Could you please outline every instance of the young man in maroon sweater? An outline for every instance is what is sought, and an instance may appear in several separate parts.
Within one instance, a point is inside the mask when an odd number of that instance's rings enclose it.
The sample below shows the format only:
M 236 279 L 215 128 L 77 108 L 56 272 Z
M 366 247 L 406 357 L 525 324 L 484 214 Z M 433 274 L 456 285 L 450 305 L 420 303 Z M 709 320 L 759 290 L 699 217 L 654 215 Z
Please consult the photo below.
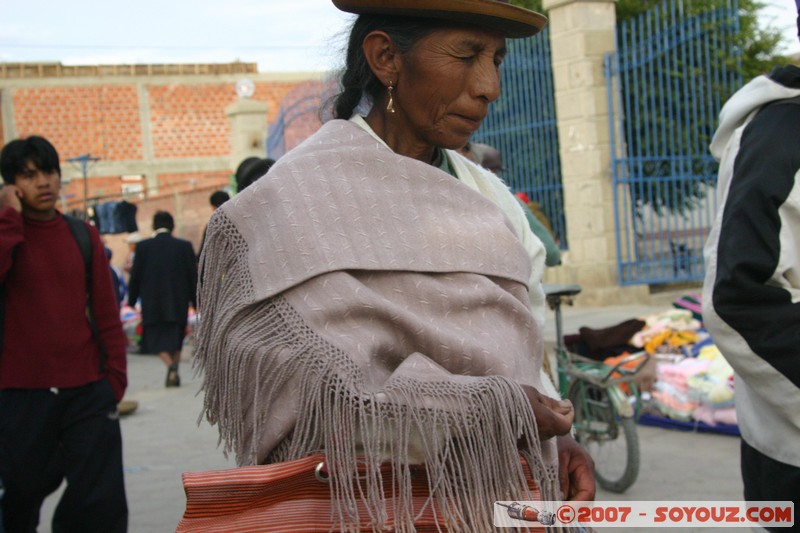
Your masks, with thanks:
M 61 180 L 58 154 L 52 144 L 40 136 L 9 142 L 0 153 L 0 170 L 5 184 L 0 191 L 0 289 L 4 306 L 2 346 L 0 350 L 0 479 L 6 488 L 1 509 L 6 533 L 36 532 L 42 500 L 66 479 L 67 485 L 53 517 L 53 531 L 74 532 L 126 532 L 128 515 L 123 476 L 121 435 L 117 407 L 127 385 L 125 340 L 114 295 L 108 262 L 97 229 L 87 225 L 92 246 L 90 295 L 97 335 L 87 319 L 86 266 L 79 246 L 63 216 L 56 209 Z

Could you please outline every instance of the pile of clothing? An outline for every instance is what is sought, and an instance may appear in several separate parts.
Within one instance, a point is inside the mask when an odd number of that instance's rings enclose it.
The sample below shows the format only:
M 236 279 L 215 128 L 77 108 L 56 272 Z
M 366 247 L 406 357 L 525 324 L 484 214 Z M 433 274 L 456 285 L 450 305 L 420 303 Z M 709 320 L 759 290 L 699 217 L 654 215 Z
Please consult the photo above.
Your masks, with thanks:
M 646 317 L 649 321 L 666 329 L 650 334 L 646 330 L 641 333 L 642 345 L 656 360 L 656 380 L 652 393 L 652 406 L 668 418 L 683 421 L 694 420 L 712 426 L 719 424 L 736 425 L 733 370 L 698 320 L 692 318 L 688 323 L 684 320 L 689 312 L 684 310 L 683 317 L 672 312 Z M 678 317 L 677 325 L 672 321 Z
M 582 355 L 613 364 L 626 354 L 644 351 L 650 354 L 650 362 L 636 375 L 635 382 L 647 400 L 646 411 L 651 417 L 655 415 L 673 421 L 703 425 L 709 428 L 736 426 L 733 371 L 703 326 L 699 294 L 688 294 L 675 301 L 672 308 L 648 316 L 631 319 L 605 329 L 580 328 L 579 334 L 566 337 L 568 346 Z
M 88 213 L 93 224 L 101 234 L 110 234 L 133 233 L 138 231 L 136 219 L 137 206 L 124 200 L 120 201 L 110 201 L 96 204 L 90 207 Z

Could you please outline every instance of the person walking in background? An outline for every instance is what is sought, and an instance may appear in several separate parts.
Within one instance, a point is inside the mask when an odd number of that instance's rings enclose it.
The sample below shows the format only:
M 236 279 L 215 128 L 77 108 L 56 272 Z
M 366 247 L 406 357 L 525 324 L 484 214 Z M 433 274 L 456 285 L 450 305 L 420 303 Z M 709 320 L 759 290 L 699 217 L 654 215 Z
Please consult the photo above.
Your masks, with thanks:
M 222 190 L 218 190 L 210 195 L 209 202 L 212 207 L 212 213 L 223 204 L 230 199 L 230 195 L 226 191 Z M 202 251 L 204 245 L 207 228 L 206 226 L 203 231 L 199 248 L 197 253 L 198 261 Z
M 719 210 L 704 249 L 706 272 L 703 291 L 702 310 L 705 325 L 720 350 L 735 372 L 735 397 L 737 420 L 741 433 L 741 464 L 745 499 L 749 501 L 794 501 L 796 513 L 800 502 L 800 312 L 800 131 L 800 66 L 790 65 L 777 68 L 768 76 L 760 76 L 752 80 L 729 99 L 720 113 L 720 125 L 711 143 L 711 152 L 720 163 L 717 190 Z
M 56 209 L 61 183 L 59 156 L 54 146 L 45 138 L 33 136 L 8 143 L 0 155 L 0 170 L 5 185 L 0 190 L 0 358 L 0 478 L 6 490 L 1 504 L 5 533 L 36 532 L 42 501 L 66 479 L 67 483 L 52 520 L 52 531 L 79 532 L 126 532 L 128 513 L 123 476 L 122 443 L 117 406 L 127 386 L 125 337 L 121 325 L 105 250 L 97 230 L 81 221 L 64 217 Z
M 125 296 L 127 295 L 127 284 L 122 273 L 119 268 L 113 265 L 111 261 L 113 256 L 113 252 L 108 246 L 104 247 L 107 260 L 109 261 L 110 273 L 112 277 L 112 284 L 117 302 L 120 307 L 122 306 L 125 300 Z
M 173 237 L 174 223 L 172 215 L 165 211 L 158 211 L 153 218 L 153 228 L 155 236 L 138 243 L 128 287 L 128 303 L 133 307 L 140 298 L 143 330 L 141 345 L 141 353 L 157 353 L 167 367 L 166 387 L 180 386 L 179 370 L 180 356 L 187 325 L 189 308 L 195 305 L 195 295 L 197 283 L 197 268 L 196 257 L 190 242 Z
M 275 162 L 275 160 L 268 158 L 264 159 L 256 157 L 250 157 L 243 160 L 237 168 L 235 175 L 237 189 L 237 193 L 241 192 L 258 179 L 266 174 Z

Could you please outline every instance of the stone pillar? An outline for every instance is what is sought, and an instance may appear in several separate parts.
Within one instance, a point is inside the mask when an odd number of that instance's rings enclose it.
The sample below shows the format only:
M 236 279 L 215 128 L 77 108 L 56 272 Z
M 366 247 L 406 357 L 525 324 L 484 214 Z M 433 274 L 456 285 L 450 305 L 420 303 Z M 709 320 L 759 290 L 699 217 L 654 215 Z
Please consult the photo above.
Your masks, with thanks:
M 7 143 L 16 138 L 16 130 L 14 121 L 13 90 L 12 88 L 7 87 L 0 89 L 0 119 L 3 119 L 0 123 L 0 132 L 5 143 Z
M 268 103 L 247 98 L 241 98 L 226 108 L 225 112 L 229 118 L 231 127 L 231 168 L 233 172 L 245 158 L 253 156 L 266 158 L 267 119 Z
M 152 132 L 152 118 L 149 94 L 149 90 L 145 83 L 140 82 L 136 84 L 137 93 L 139 100 L 139 111 L 142 136 L 142 141 L 145 173 L 145 189 L 148 194 L 158 194 L 159 185 L 158 174 L 155 170 L 155 150 Z
M 617 265 L 612 182 L 608 100 L 604 71 L 604 54 L 615 50 L 615 0 L 543 0 L 544 8 L 548 11 L 552 54 L 564 201 L 569 247 L 555 281 L 577 283 L 584 287 L 578 302 L 584 305 L 608 305 L 630 303 L 649 303 L 649 288 L 645 286 L 619 287 L 617 279 Z

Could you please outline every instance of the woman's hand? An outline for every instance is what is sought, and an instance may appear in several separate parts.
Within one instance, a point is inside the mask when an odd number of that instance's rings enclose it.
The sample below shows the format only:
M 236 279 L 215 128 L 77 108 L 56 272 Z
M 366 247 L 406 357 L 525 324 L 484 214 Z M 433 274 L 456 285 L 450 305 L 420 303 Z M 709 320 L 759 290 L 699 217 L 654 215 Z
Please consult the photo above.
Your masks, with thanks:
M 534 387 L 523 385 L 523 389 L 533 410 L 538 430 L 540 440 L 546 440 L 555 436 L 568 434 L 571 428 L 574 416 L 574 409 L 572 403 L 568 400 L 556 400 L 541 393 Z
M 588 452 L 570 436 L 558 436 L 557 441 L 560 484 L 564 501 L 593 501 L 595 497 L 594 463 Z

